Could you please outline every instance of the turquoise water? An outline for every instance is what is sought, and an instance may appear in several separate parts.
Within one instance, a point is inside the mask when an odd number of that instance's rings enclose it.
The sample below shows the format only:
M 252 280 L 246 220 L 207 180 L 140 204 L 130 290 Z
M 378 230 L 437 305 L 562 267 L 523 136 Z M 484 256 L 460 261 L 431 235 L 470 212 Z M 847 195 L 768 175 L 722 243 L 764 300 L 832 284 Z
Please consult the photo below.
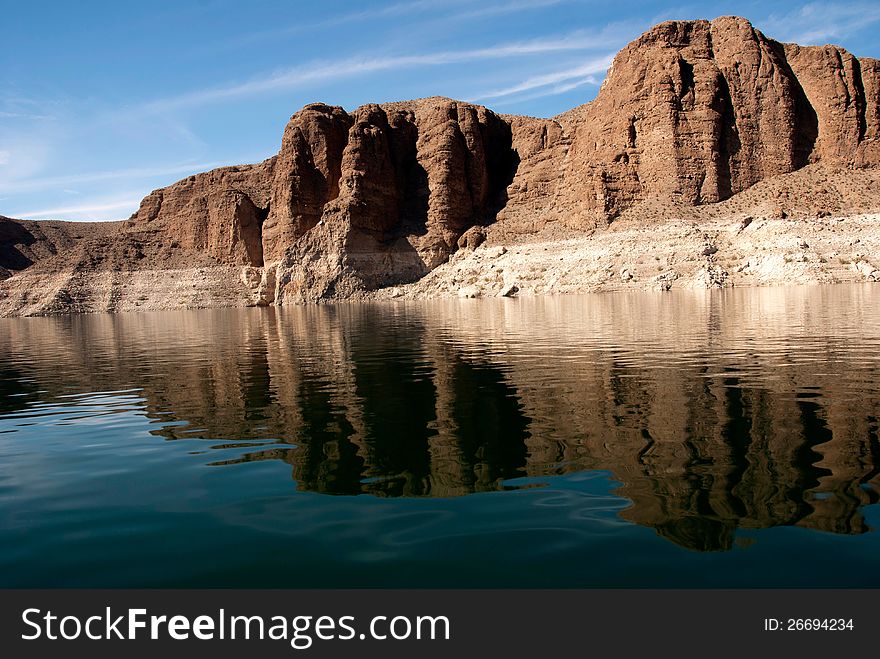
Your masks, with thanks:
M 839 285 L 831 287 L 589 295 L 572 297 L 151 313 L 0 320 L 0 586 L 239 586 L 246 587 L 453 586 L 567 587 L 612 586 L 880 586 L 880 286 Z

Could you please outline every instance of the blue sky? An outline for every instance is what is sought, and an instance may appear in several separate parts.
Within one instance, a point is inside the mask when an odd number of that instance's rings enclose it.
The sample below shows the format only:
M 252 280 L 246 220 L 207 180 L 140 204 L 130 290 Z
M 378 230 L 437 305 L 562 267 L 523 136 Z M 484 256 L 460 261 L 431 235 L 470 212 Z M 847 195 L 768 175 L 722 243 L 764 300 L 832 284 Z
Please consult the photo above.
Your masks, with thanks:
M 292 113 L 308 102 L 321 101 L 352 109 L 362 104 L 438 95 L 479 102 L 500 112 L 551 116 L 594 98 L 612 54 L 653 24 L 667 19 L 710 18 L 731 13 L 745 16 L 770 37 L 808 44 L 838 43 L 859 56 L 879 57 L 880 2 L 720 2 L 682 3 L 576 0 L 474 0 L 345 2 L 298 2 L 203 0 L 198 2 L 0 2 L 4 46 L 0 51 L 0 214 L 13 217 L 81 220 L 126 218 L 146 193 L 195 172 L 224 165 L 259 161 L 277 152 L 283 127 Z

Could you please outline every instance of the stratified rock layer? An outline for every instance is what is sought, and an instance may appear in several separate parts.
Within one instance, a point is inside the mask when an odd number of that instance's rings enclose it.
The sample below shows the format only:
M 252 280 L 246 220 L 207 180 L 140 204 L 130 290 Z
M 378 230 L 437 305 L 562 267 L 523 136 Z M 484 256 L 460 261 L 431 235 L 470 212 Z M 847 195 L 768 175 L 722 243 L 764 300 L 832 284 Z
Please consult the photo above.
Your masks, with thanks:
M 492 223 L 509 235 L 535 233 L 554 223 L 565 230 L 587 230 L 605 225 L 641 201 L 657 199 L 684 206 L 724 201 L 760 182 L 816 163 L 839 169 L 880 165 L 880 62 L 856 58 L 838 46 L 804 47 L 769 40 L 743 18 L 725 17 L 710 21 L 671 21 L 658 25 L 624 48 L 615 58 L 596 100 L 551 119 L 497 115 L 484 107 L 439 97 L 346 110 L 322 104 L 310 104 L 294 115 L 285 129 L 279 154 L 259 164 L 224 168 L 190 177 L 148 195 L 129 222 L 129 230 L 162 237 L 172 247 L 201 253 L 224 265 L 263 267 L 261 303 L 344 298 L 382 287 L 417 280 L 441 264 L 461 245 L 469 246 Z

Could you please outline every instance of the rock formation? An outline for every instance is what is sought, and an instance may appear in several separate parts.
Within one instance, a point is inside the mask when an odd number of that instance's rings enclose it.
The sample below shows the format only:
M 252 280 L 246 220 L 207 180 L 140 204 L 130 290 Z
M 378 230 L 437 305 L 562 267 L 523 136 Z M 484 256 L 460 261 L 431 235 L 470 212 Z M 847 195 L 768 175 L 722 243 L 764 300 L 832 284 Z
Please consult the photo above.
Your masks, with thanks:
M 41 261 L 48 260 L 69 249 L 81 241 L 96 238 L 117 231 L 119 223 L 113 222 L 85 222 L 37 221 L 15 220 L 0 215 L 0 279 L 4 279 Z
M 224 263 L 261 266 L 263 262 L 262 227 L 269 205 L 269 190 L 265 182 L 271 178 L 275 158 L 271 158 L 258 165 L 221 168 L 186 178 L 170 186 L 154 191 L 142 200 L 139 210 L 129 221 L 133 229 L 159 228 L 182 247 L 204 252 Z
M 805 47 L 770 40 L 742 18 L 724 17 L 709 21 L 670 21 L 658 25 L 624 48 L 615 58 L 595 100 L 552 119 L 497 115 L 485 107 L 438 97 L 345 110 L 311 103 L 293 116 L 285 129 L 279 154 L 259 164 L 224 168 L 190 177 L 148 195 L 120 233 L 146 231 L 179 248 L 211 257 L 220 265 L 258 268 L 260 303 L 284 303 L 352 297 L 379 288 L 415 281 L 446 261 L 462 245 L 474 244 L 464 234 L 493 224 L 513 236 L 536 232 L 552 225 L 574 232 L 603 227 L 639 202 L 654 199 L 685 205 L 711 204 L 731 198 L 759 182 L 816 164 L 839 169 L 880 165 L 880 61 L 857 58 L 837 46 Z

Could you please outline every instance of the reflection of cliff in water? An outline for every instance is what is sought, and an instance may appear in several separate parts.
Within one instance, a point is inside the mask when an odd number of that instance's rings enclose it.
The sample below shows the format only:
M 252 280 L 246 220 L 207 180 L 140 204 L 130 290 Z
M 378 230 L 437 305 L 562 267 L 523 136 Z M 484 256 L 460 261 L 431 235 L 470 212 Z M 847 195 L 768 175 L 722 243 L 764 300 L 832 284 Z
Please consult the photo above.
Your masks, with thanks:
M 170 440 L 205 438 L 207 460 L 218 466 L 265 459 L 286 461 L 298 489 L 334 494 L 393 496 L 452 496 L 511 487 L 508 481 L 521 476 L 544 477 L 587 469 L 608 469 L 621 484 L 615 492 L 633 502 L 622 515 L 681 545 L 703 551 L 731 548 L 735 530 L 793 524 L 834 533 L 862 533 L 868 530 L 859 508 L 878 499 L 880 384 L 876 335 L 880 294 L 868 288 L 840 287 L 662 295 L 610 295 L 578 298 L 382 306 L 349 306 L 12 321 L 0 337 L 16 353 L 61 351 L 52 365 L 63 373 L 41 372 L 41 355 L 28 355 L 35 372 L 22 374 L 52 393 L 62 380 L 82 391 L 140 387 L 158 435 Z
M 259 416 L 267 421 L 259 435 L 251 423 L 240 421 L 246 406 L 230 421 L 232 425 L 212 423 L 227 405 L 210 403 L 205 410 L 178 417 L 190 422 L 185 428 L 167 427 L 157 432 L 170 439 L 192 436 L 193 425 L 201 437 L 271 436 L 293 446 L 253 451 L 222 464 L 261 459 L 284 459 L 293 466 L 293 477 L 299 488 L 334 494 L 368 493 L 383 496 L 451 496 L 499 489 L 503 480 L 526 474 L 528 421 L 523 415 L 515 392 L 499 368 L 484 360 L 471 361 L 441 342 L 429 345 L 423 325 L 415 319 L 400 327 L 375 325 L 370 314 L 349 315 L 346 308 L 317 308 L 300 332 L 289 333 L 286 319 L 268 312 L 271 350 L 249 353 L 263 364 L 246 369 L 248 374 L 264 373 L 258 384 L 250 377 L 242 387 L 244 399 L 258 385 L 262 400 Z M 165 407 L 179 409 L 171 400 Z

